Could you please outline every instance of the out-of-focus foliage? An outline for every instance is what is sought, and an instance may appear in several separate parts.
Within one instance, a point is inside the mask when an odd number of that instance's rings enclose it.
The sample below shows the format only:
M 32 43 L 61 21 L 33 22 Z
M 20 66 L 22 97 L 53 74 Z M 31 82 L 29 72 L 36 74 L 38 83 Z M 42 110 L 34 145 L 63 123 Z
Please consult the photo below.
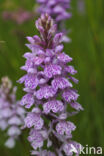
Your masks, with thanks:
M 74 139 L 84 145 L 88 144 L 90 146 L 104 146 L 104 104 L 103 106 L 104 99 L 104 83 L 103 79 L 104 75 L 104 0 L 72 0 L 71 6 L 72 16 L 70 20 L 66 22 L 67 29 L 71 29 L 69 35 L 72 40 L 72 42 L 68 44 L 65 44 L 65 52 L 74 58 L 73 64 L 78 71 L 77 77 L 79 80 L 79 85 L 77 85 L 79 92 L 80 96 L 79 101 L 83 106 L 85 110 L 74 117 L 71 117 L 70 121 L 71 120 L 77 125 L 77 129 L 74 133 Z M 29 11 L 33 11 L 37 4 L 35 4 L 34 0 L 22 0 L 24 1 L 16 0 L 0 0 L 0 77 L 7 75 L 13 80 L 14 85 L 18 85 L 18 94 L 17 96 L 19 100 L 24 93 L 22 91 L 22 86 L 15 82 L 24 74 L 19 68 L 25 63 L 22 56 L 28 49 L 23 45 L 27 42 L 25 37 L 30 35 L 31 36 L 38 33 L 34 27 L 34 20 L 36 20 L 36 16 L 33 20 L 28 21 L 21 25 L 17 25 L 14 21 L 7 21 L 3 20 L 2 15 L 3 11 L 15 10 L 21 7 Z M 29 156 L 30 154 L 29 152 L 30 148 L 29 144 L 27 140 L 27 131 L 25 131 L 21 137 L 17 142 L 16 146 L 13 150 L 9 150 L 4 147 L 4 143 L 6 139 L 6 137 L 4 133 L 0 131 L 0 155 L 5 156 Z

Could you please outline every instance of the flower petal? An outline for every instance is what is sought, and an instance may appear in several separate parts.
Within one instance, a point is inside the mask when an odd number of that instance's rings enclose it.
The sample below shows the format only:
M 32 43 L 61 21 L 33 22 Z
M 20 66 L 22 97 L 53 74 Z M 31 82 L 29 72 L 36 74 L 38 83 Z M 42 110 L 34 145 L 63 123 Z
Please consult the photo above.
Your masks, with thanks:
M 29 94 L 27 94 L 24 96 L 23 97 L 20 103 L 20 104 L 24 106 L 25 104 L 26 106 L 24 107 L 29 108 L 34 104 L 34 99 L 33 95 L 28 93 Z
M 58 60 L 64 63 L 67 63 L 72 61 L 72 58 L 68 56 L 68 55 L 63 52 L 64 53 L 59 54 L 57 58 L 58 58 Z
M 52 82 L 52 87 L 56 89 L 57 91 L 58 87 L 60 89 L 64 89 L 68 87 L 72 87 L 72 83 L 67 80 L 67 79 L 63 77 L 58 77 L 60 78 L 55 78 Z
M 45 68 L 44 73 L 46 77 L 51 78 L 52 78 L 52 76 L 58 75 L 62 74 L 61 73 L 62 68 L 58 65 L 47 65 Z
M 57 100 L 54 100 L 50 101 L 46 103 L 43 105 L 43 109 L 46 114 L 50 113 L 51 109 L 54 113 L 60 112 L 64 110 L 64 106 L 62 102 Z

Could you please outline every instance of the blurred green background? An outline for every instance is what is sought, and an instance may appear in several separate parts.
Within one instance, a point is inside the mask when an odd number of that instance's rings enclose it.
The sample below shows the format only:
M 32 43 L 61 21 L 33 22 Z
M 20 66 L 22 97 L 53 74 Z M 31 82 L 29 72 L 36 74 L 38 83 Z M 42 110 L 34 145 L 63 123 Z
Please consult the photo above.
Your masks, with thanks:
M 75 59 L 72 63 L 78 71 L 77 77 L 79 80 L 79 84 L 76 86 L 79 92 L 80 96 L 79 101 L 82 105 L 84 107 L 84 111 L 73 117 L 71 119 L 77 126 L 76 130 L 73 134 L 73 139 L 79 142 L 84 146 L 85 145 L 98 147 L 99 146 L 104 146 L 104 76 L 104 16 L 104 0 L 71 0 L 72 2 L 71 4 L 72 18 L 66 22 L 66 27 L 71 30 L 69 35 L 72 40 L 72 42 L 68 44 L 65 44 L 65 52 Z M 3 20 L 2 15 L 3 11 L 15 10 L 19 8 L 23 8 L 29 11 L 33 11 L 36 6 L 34 0 L 0 0 L 0 77 L 7 75 L 11 78 L 14 84 L 18 86 L 17 98 L 20 99 L 24 93 L 22 91 L 22 86 L 15 82 L 23 75 L 23 71 L 20 70 L 20 66 L 24 64 L 25 60 L 22 57 L 23 54 L 29 50 L 25 46 L 26 40 L 25 36 L 32 36 L 37 33 L 37 32 L 34 26 L 34 21 L 38 18 L 36 17 L 21 25 L 16 24 L 14 21 L 7 21 Z M 11 150 L 4 147 L 4 142 L 6 137 L 5 133 L 0 131 L 0 156 L 30 156 L 29 150 L 31 149 L 27 140 L 26 141 L 28 132 L 25 131 L 22 137 L 18 140 L 15 148 Z

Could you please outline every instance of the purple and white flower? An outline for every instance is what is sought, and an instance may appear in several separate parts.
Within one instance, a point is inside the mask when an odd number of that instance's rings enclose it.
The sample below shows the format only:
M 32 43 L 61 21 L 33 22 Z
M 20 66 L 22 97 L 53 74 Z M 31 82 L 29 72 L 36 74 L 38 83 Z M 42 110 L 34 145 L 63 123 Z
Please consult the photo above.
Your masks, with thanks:
M 73 89 L 73 82 L 75 83 L 79 82 L 75 78 L 71 76 L 77 73 L 77 71 L 71 65 L 67 65 L 72 61 L 72 58 L 63 52 L 63 48 L 62 41 L 63 33 L 56 33 L 56 26 L 52 18 L 47 14 L 43 14 L 36 22 L 36 26 L 40 34 L 40 37 L 36 36 L 30 37 L 27 38 L 30 43 L 26 46 L 31 50 L 30 54 L 29 52 L 24 55 L 26 59 L 26 63 L 25 67 L 26 75 L 20 78 L 19 82 L 24 84 L 24 90 L 26 91 L 26 95 L 21 99 L 21 105 L 25 105 L 26 108 L 29 108 L 27 115 L 25 119 L 25 127 L 31 130 L 28 139 L 32 146 L 34 150 L 32 152 L 33 155 L 52 156 L 58 155 L 63 156 L 63 153 L 68 156 L 73 153 L 67 150 L 71 148 L 70 143 L 72 142 L 73 146 L 76 146 L 77 143 L 73 143 L 72 138 L 72 132 L 77 128 L 72 122 L 68 120 L 69 113 L 67 112 L 69 105 L 74 109 L 78 111 L 83 109 L 80 104 L 76 102 L 79 95 L 75 89 Z M 54 150 L 52 151 L 47 151 L 51 145 Z M 46 150 L 43 149 L 44 143 L 45 142 L 47 146 Z M 46 2 L 42 0 L 41 0 L 40 2 Z M 28 60 L 28 65 L 27 63 Z
M 24 108 L 21 107 L 23 106 L 21 106 L 19 101 L 16 101 L 16 87 L 13 88 L 12 83 L 9 79 L 8 77 L 3 77 L 2 80 L 2 82 L 0 86 L 0 129 L 4 131 L 5 130 L 7 130 L 7 136 L 9 137 L 5 144 L 8 148 L 13 148 L 15 145 L 15 141 L 19 136 L 21 133 L 21 126 L 23 126 L 24 122 L 25 112 Z

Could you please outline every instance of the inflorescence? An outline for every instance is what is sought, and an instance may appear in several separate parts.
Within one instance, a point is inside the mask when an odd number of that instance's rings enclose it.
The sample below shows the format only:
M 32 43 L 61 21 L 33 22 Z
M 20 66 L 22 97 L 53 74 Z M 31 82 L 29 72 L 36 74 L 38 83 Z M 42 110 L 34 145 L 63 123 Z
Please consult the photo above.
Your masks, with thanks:
M 21 106 L 19 101 L 16 101 L 16 87 L 14 87 L 12 86 L 12 82 L 10 81 L 8 77 L 3 77 L 2 80 L 2 82 L 0 86 L 0 129 L 7 132 L 7 136 L 9 137 L 5 144 L 8 148 L 13 148 L 15 145 L 15 141 L 21 133 L 21 126 L 23 126 L 24 122 L 24 118 L 25 112 L 24 108 L 21 107 L 23 106 Z
M 62 41 L 63 33 L 57 33 L 57 26 L 54 22 L 52 18 L 47 14 L 42 14 L 40 18 L 36 22 L 36 27 L 40 33 L 40 37 L 36 35 L 32 37 L 27 37 L 27 40 L 31 43 L 25 45 L 33 52 L 28 52 L 24 54 L 26 61 L 25 65 L 20 68 L 28 73 L 21 78 L 20 77 L 19 83 L 24 83 L 24 91 L 27 93 L 23 97 L 21 101 L 21 105 L 26 107 L 28 109 L 28 113 L 25 119 L 25 128 L 29 128 L 30 130 L 28 139 L 32 146 L 34 150 L 32 152 L 33 155 L 44 156 L 64 156 L 62 155 L 72 156 L 73 154 L 72 148 L 74 147 L 76 150 L 76 155 L 79 155 L 79 148 L 80 144 L 72 140 L 72 132 L 77 128 L 69 119 L 73 113 L 69 113 L 68 108 L 73 108 L 78 112 L 84 108 L 80 105 L 77 101 L 79 95 L 77 91 L 73 87 L 73 83 L 78 83 L 78 80 L 72 76 L 78 72 L 70 64 L 72 58 L 63 52 L 64 47 Z

